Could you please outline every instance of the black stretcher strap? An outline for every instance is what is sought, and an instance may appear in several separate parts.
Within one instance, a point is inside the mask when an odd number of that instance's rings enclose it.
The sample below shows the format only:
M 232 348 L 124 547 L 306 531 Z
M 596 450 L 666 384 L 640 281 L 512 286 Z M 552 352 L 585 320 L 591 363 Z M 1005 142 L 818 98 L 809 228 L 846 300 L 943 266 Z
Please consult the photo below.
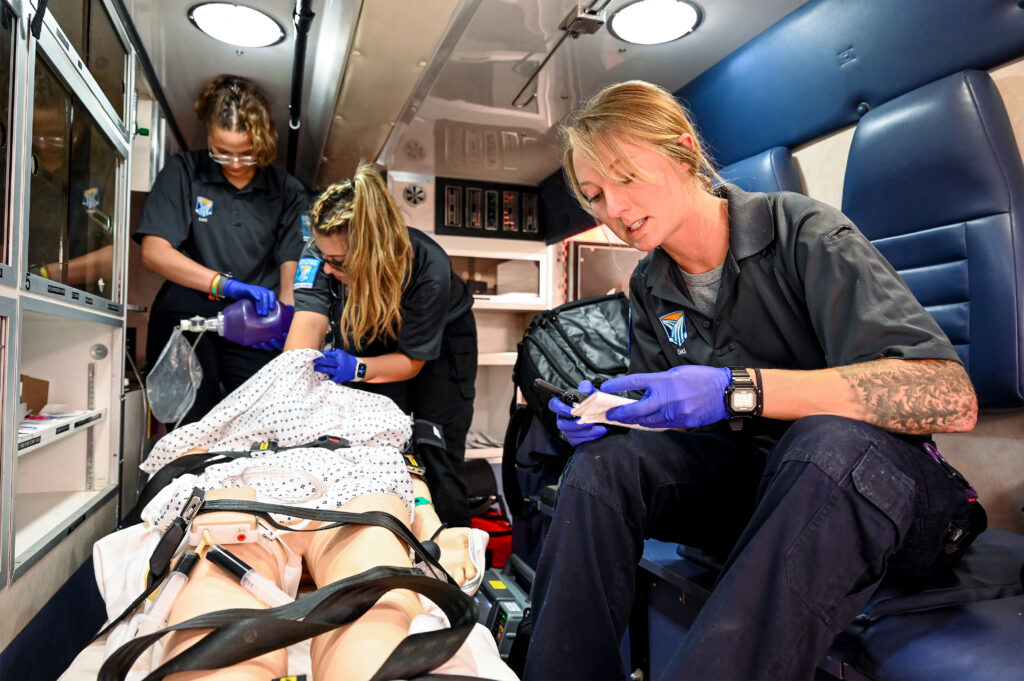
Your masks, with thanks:
M 314 509 L 278 504 L 269 504 L 244 500 L 220 499 L 204 501 L 197 514 L 222 511 L 246 512 L 256 516 L 275 528 L 296 532 L 320 531 L 347 525 L 371 525 L 386 528 L 409 545 L 420 560 L 428 564 L 435 573 L 444 575 L 449 584 L 456 585 L 455 581 L 439 562 L 435 556 L 420 543 L 404 523 L 386 512 L 374 511 L 359 513 L 331 510 Z M 101 638 L 133 612 L 149 595 L 155 591 L 166 574 L 173 556 L 187 529 L 178 517 L 166 530 L 149 561 L 150 571 L 146 589 L 130 605 L 93 637 L 92 641 Z M 294 529 L 280 523 L 272 517 L 272 513 L 312 520 L 326 521 L 330 524 L 311 529 Z
M 350 447 L 350 443 L 345 438 L 329 435 L 320 437 L 310 442 L 294 446 L 278 447 L 276 442 L 255 443 L 248 451 L 211 451 L 180 456 L 166 464 L 150 477 L 139 494 L 135 507 L 142 510 L 159 491 L 176 478 L 185 474 L 197 474 L 205 471 L 208 467 L 241 458 L 250 458 L 254 455 L 262 455 L 295 449 L 316 447 L 331 450 Z
M 43 21 L 47 8 L 48 0 L 40 0 L 37 4 L 37 10 L 31 21 L 30 28 L 31 35 L 38 41 L 40 35 Z
M 137 658 L 153 643 L 168 632 L 197 629 L 214 629 L 194 645 L 167 661 L 147 676 L 144 681 L 156 681 L 176 672 L 223 668 L 328 632 L 357 619 L 391 589 L 407 589 L 423 595 L 439 606 L 451 624 L 451 628 L 409 635 L 395 649 L 372 678 L 376 681 L 419 678 L 449 659 L 465 640 L 477 619 L 475 601 L 457 587 L 424 575 L 414 568 L 380 566 L 325 586 L 288 604 L 270 609 L 234 609 L 210 612 L 125 643 L 105 661 L 99 672 L 98 681 L 118 681 L 124 678 Z
M 383 511 L 370 511 L 358 513 L 335 510 L 315 509 L 279 504 L 271 504 L 243 500 L 225 499 L 216 500 L 206 500 L 200 509 L 199 514 L 223 511 L 232 511 L 249 513 L 262 519 L 268 524 L 278 529 L 296 532 L 320 531 L 347 525 L 371 525 L 388 529 L 400 539 L 410 546 L 417 557 L 445 576 L 451 585 L 457 584 L 433 555 L 425 549 L 408 527 L 399 519 Z M 330 524 L 311 529 L 296 529 L 280 523 L 270 514 L 277 514 L 306 519 L 324 521 Z

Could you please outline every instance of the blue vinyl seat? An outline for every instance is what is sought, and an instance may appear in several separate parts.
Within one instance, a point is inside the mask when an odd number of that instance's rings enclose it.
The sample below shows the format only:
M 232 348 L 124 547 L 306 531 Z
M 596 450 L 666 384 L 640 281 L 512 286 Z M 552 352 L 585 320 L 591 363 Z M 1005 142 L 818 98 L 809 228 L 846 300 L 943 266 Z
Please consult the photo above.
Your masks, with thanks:
M 1024 165 L 1001 97 L 989 75 L 981 71 L 965 71 L 926 85 L 867 112 L 855 130 L 846 169 L 842 209 L 888 259 L 953 342 L 970 375 L 983 408 L 1018 408 L 1024 406 Z
M 865 113 L 853 135 L 844 182 L 843 210 L 885 256 L 948 335 L 967 368 L 983 408 L 1021 408 L 1024 401 L 1024 167 L 1003 101 L 991 78 L 983 71 L 964 71 L 921 87 Z M 850 629 L 841 637 L 829 660 L 837 676 L 893 681 L 1024 678 L 1024 592 L 1021 569 L 1024 558 L 1024 535 L 991 529 L 979 537 L 955 571 L 923 583 L 884 583 Z
M 766 193 L 784 191 L 803 193 L 803 186 L 795 162 L 788 148 L 779 146 L 733 163 L 720 169 L 719 174 L 726 181 L 746 191 Z
M 967 71 L 930 83 L 867 112 L 854 132 L 844 180 L 843 211 L 872 240 L 946 332 L 966 366 L 984 408 L 1016 409 L 1024 406 L 1024 212 L 1024 170 L 1007 113 L 992 80 L 985 72 Z M 991 528 L 976 540 L 965 557 L 952 571 L 924 581 L 885 580 L 853 624 L 840 634 L 820 667 L 836 678 L 866 681 L 928 681 L 1024 678 L 1024 574 L 1024 535 Z M 631 632 L 644 632 L 647 664 L 652 677 L 659 677 L 693 617 L 708 596 L 718 570 L 714 559 L 692 550 L 648 540 L 641 563 L 651 577 L 642 592 L 648 604 L 646 617 L 631 621 Z M 754 191 L 801 190 L 789 150 L 778 148 L 728 166 L 720 172 L 727 181 Z

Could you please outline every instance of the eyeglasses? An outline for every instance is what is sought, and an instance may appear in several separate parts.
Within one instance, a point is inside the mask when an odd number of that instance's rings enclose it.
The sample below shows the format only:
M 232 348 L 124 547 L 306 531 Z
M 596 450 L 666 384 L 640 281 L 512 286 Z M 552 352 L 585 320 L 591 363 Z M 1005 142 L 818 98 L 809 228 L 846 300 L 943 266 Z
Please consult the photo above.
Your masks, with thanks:
M 315 256 L 317 257 L 326 264 L 331 266 L 332 268 L 340 273 L 344 273 L 346 270 L 346 265 L 345 260 L 338 260 L 326 257 L 314 243 L 312 247 Z
M 36 146 L 46 146 L 54 148 L 64 148 L 66 140 L 64 136 L 47 136 L 37 135 L 33 137 L 33 141 Z
M 346 270 L 346 264 L 344 260 L 337 260 L 325 257 L 326 256 L 321 255 L 321 260 L 328 265 L 330 265 L 332 268 L 340 273 L 344 273 Z
M 222 154 L 217 154 L 211 151 L 208 151 L 210 158 L 215 162 L 222 165 L 228 165 L 237 162 L 246 166 L 253 166 L 258 164 L 259 162 L 257 158 L 251 155 L 243 156 L 234 156 Z

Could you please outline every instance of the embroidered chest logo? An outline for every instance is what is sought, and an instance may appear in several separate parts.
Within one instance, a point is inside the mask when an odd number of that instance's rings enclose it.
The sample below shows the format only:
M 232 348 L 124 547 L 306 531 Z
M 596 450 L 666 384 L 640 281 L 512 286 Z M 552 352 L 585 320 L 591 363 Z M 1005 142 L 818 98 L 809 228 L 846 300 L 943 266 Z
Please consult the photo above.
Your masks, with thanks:
M 681 310 L 661 316 L 660 320 L 667 337 L 674 345 L 681 347 L 685 342 L 687 338 L 687 333 L 684 312 Z
M 100 191 L 98 187 L 93 187 L 83 191 L 83 206 L 88 210 L 94 210 L 100 207 Z
M 207 218 L 212 214 L 213 210 L 214 202 L 206 197 L 197 196 L 194 209 L 197 215 L 202 218 Z

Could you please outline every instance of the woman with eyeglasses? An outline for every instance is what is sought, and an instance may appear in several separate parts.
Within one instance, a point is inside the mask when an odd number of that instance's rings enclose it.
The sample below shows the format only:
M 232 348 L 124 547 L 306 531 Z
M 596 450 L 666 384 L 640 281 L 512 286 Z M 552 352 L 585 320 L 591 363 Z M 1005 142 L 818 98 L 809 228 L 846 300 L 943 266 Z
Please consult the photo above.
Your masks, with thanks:
M 477 367 L 477 337 L 471 295 L 465 283 L 453 272 L 449 257 L 440 246 L 421 231 L 407 227 L 381 176 L 370 165 L 360 163 L 353 178 L 329 186 L 309 209 L 313 238 L 306 244 L 294 282 L 295 313 L 284 349 L 323 348 L 323 356 L 314 361 L 315 368 L 337 383 L 347 383 L 391 397 L 407 414 L 440 425 L 448 454 L 443 461 L 426 461 L 425 477 L 440 519 L 452 526 L 469 526 L 469 513 L 462 471 L 466 437 L 472 419 Z
M 266 97 L 251 80 L 226 74 L 207 82 L 194 103 L 194 111 L 206 130 L 207 149 L 182 152 L 170 158 L 154 182 L 133 237 L 141 245 L 142 265 L 167 280 L 156 295 L 150 314 L 145 353 L 152 366 L 180 321 L 194 316 L 212 317 L 237 299 L 251 299 L 258 315 L 267 315 L 279 302 L 292 305 L 292 287 L 279 284 L 293 280 L 303 243 L 302 220 L 311 196 L 303 183 L 285 171 L 271 166 L 277 152 L 277 135 Z M 194 405 L 180 422 L 188 423 L 199 419 L 228 392 L 232 391 L 273 358 L 280 347 L 244 347 L 213 334 L 204 334 L 194 349 L 204 372 Z

